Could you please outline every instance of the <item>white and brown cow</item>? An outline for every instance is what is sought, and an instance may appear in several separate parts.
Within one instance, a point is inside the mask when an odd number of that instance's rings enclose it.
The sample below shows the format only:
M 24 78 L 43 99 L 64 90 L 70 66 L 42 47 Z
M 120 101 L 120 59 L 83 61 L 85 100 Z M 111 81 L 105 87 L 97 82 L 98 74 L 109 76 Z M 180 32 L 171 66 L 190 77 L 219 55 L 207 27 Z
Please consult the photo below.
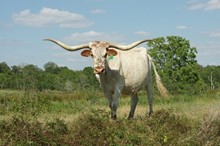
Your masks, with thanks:
M 109 102 L 109 106 L 111 110 L 111 118 L 116 120 L 116 112 L 118 107 L 119 99 L 122 94 L 126 94 L 131 96 L 131 105 L 130 112 L 128 118 L 133 118 L 136 107 L 138 101 L 138 97 L 137 92 L 142 89 L 148 90 L 147 91 L 149 107 L 149 116 L 153 111 L 152 103 L 153 105 L 153 98 L 152 87 L 151 74 L 152 66 L 155 73 L 155 75 L 158 89 L 163 96 L 167 96 L 167 90 L 163 85 L 150 56 L 147 53 L 146 49 L 142 47 L 138 48 L 134 48 L 138 45 L 144 42 L 151 41 L 147 40 L 138 41 L 126 46 L 122 45 L 118 45 L 107 42 L 99 41 L 92 42 L 76 46 L 69 46 L 59 41 L 52 39 L 45 39 L 45 40 L 53 42 L 65 49 L 69 51 L 74 51 L 84 49 L 81 53 L 82 56 L 89 57 L 91 56 L 93 58 L 94 66 L 94 72 L 100 84 L 105 96 Z

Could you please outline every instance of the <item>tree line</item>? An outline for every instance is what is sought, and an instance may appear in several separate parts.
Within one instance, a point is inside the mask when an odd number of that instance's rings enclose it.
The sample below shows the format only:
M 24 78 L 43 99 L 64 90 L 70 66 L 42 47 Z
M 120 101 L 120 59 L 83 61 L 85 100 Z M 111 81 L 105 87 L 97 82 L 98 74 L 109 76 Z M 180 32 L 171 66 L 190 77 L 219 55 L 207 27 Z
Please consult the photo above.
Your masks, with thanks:
M 76 71 L 72 70 L 67 67 L 59 67 L 56 63 L 52 62 L 49 62 L 44 65 L 44 69 L 39 68 L 36 66 L 31 64 L 29 65 L 19 66 L 13 65 L 15 66 L 9 67 L 6 62 L 2 62 L 1 64 L 0 62 L 0 89 L 26 90 L 35 90 L 39 91 L 46 90 L 52 90 L 71 91 L 92 88 L 99 88 L 99 85 L 94 75 L 93 74 L 93 69 L 90 67 L 86 67 L 82 70 L 80 71 Z
M 190 42 L 184 38 L 179 36 L 167 36 L 166 38 L 162 37 L 156 38 L 146 44 L 149 48 L 148 53 L 151 55 L 164 84 L 172 94 L 182 94 L 186 93 L 193 94 L 197 94 L 208 90 L 212 90 L 216 89 L 220 87 L 220 66 L 202 66 L 196 61 L 197 49 L 190 46 Z M 80 71 L 76 71 L 72 70 L 67 67 L 59 67 L 55 62 L 49 62 L 45 64 L 43 69 L 31 64 L 22 66 L 16 66 L 16 65 L 9 67 L 5 61 L 0 64 L 0 89 L 27 90 L 35 90 L 39 91 L 46 90 L 54 90 L 71 91 L 89 89 L 100 89 L 99 84 L 94 75 L 92 67 L 86 67 Z

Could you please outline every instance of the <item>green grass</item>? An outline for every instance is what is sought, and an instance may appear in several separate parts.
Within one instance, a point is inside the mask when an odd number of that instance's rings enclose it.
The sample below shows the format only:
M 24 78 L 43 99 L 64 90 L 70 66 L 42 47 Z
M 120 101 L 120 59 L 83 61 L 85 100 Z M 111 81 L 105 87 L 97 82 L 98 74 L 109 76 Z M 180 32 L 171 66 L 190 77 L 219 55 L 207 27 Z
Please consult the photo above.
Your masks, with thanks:
M 130 98 L 126 97 L 121 97 L 118 112 L 118 119 L 114 121 L 110 119 L 110 113 L 107 101 L 101 92 L 96 91 L 84 92 L 86 91 L 70 92 L 50 91 L 40 92 L 8 91 L 0 90 L 0 145 L 78 145 L 167 145 L 219 145 L 220 141 L 220 91 L 218 90 L 201 95 L 194 96 L 182 95 L 171 96 L 167 98 L 155 97 L 154 104 L 154 114 L 150 117 L 145 116 L 148 111 L 148 102 L 145 94 L 140 92 L 139 103 L 136 110 L 135 118 L 132 120 L 126 120 L 130 107 Z

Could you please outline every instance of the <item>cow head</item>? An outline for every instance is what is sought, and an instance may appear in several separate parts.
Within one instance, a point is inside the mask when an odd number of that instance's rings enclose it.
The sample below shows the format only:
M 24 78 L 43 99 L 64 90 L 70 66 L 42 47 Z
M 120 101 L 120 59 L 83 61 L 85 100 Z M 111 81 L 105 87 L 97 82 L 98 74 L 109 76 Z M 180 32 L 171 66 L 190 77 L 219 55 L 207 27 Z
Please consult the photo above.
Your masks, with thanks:
M 89 43 L 89 48 L 91 48 L 92 49 L 85 50 L 84 49 L 81 53 L 82 56 L 87 57 L 91 56 L 93 58 L 94 68 L 94 73 L 98 74 L 103 73 L 105 73 L 106 69 L 106 57 L 109 56 L 113 56 L 117 55 L 117 51 L 113 49 L 111 49 L 109 48 L 109 44 L 108 42 L 97 41 Z
M 106 71 L 106 57 L 109 56 L 113 56 L 117 55 L 117 51 L 115 49 L 126 51 L 131 49 L 140 44 L 144 42 L 151 41 L 149 40 L 143 40 L 135 42 L 129 45 L 118 45 L 107 42 L 101 41 L 97 41 L 91 42 L 87 44 L 84 44 L 76 46 L 69 46 L 59 41 L 52 39 L 45 39 L 45 40 L 53 42 L 65 49 L 69 51 L 74 51 L 82 49 L 84 49 L 81 53 L 82 56 L 87 57 L 91 57 L 93 58 L 94 66 L 94 73 L 97 74 L 105 73 Z M 86 49 L 84 48 L 88 48 Z

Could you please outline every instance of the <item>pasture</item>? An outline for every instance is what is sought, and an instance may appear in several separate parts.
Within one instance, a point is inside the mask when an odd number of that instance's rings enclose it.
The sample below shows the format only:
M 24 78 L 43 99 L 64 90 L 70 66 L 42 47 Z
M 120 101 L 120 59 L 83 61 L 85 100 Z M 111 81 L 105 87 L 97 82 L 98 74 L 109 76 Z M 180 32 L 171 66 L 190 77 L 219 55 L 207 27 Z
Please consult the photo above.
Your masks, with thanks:
M 166 98 L 155 96 L 154 101 L 154 114 L 150 117 L 146 116 L 148 109 L 148 103 L 146 94 L 141 92 L 139 95 L 139 102 L 135 114 L 135 118 L 131 120 L 127 120 L 130 107 L 130 97 L 121 97 L 118 112 L 118 119 L 113 121 L 110 117 L 110 112 L 107 101 L 101 92 L 96 90 L 71 92 L 51 91 L 38 92 L 30 91 L 22 91 L 0 90 L 0 145 L 37 145 L 100 145 L 100 146 L 107 145 L 152 145 L 156 146 L 165 145 L 187 145 L 191 146 L 212 145 L 216 146 L 220 144 L 220 91 L 217 90 L 199 95 L 190 96 L 188 95 L 180 95 L 170 96 Z

